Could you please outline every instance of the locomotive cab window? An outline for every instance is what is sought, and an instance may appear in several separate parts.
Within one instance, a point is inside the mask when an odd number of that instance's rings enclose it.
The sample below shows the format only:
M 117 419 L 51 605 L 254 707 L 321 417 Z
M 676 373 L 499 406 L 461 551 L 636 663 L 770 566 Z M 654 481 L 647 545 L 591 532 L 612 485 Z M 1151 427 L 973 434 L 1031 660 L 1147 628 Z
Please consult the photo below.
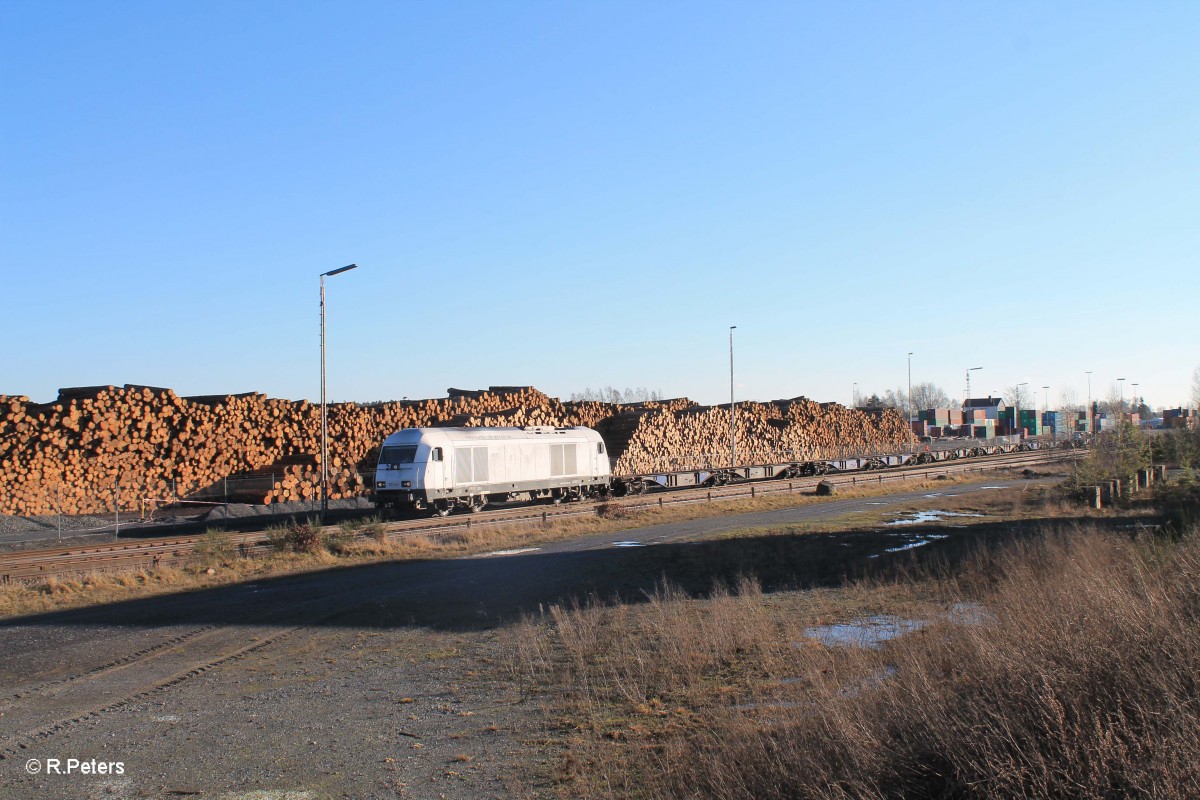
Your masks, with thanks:
M 412 464 L 415 460 L 417 447 L 416 445 L 405 445 L 401 446 L 392 446 L 382 448 L 379 460 L 379 464 L 388 468 L 398 468 L 402 465 Z
M 597 445 L 597 453 L 600 454 L 604 454 L 605 450 L 604 449 L 604 445 L 602 442 L 598 442 Z
M 441 447 L 434 447 L 431 452 L 431 461 L 439 462 L 443 460 L 442 449 Z

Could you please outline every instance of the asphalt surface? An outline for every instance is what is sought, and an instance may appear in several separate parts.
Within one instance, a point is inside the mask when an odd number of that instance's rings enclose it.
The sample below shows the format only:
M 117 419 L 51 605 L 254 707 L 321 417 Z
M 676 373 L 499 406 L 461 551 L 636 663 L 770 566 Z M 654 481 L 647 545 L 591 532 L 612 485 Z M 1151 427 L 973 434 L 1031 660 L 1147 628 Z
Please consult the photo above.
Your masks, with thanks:
M 193 796 L 248 800 L 346 798 L 555 796 L 554 786 L 529 785 L 527 772 L 547 756 L 533 735 L 540 717 L 499 668 L 513 648 L 505 633 L 524 615 L 581 597 L 637 599 L 664 577 L 699 593 L 711 589 L 712 582 L 752 573 L 781 586 L 835 585 L 848 577 L 842 562 L 873 558 L 885 551 L 879 537 L 850 533 L 720 539 L 719 534 L 738 529 L 769 528 L 969 495 L 1031 482 L 996 479 L 864 498 L 837 499 L 798 508 L 747 513 L 653 526 L 471 557 L 352 566 L 0 622 L 0 785 L 1 798 L 133 798 Z M 123 762 L 122 775 L 46 774 L 50 758 Z M 30 758 L 40 762 L 37 775 L 26 770 Z

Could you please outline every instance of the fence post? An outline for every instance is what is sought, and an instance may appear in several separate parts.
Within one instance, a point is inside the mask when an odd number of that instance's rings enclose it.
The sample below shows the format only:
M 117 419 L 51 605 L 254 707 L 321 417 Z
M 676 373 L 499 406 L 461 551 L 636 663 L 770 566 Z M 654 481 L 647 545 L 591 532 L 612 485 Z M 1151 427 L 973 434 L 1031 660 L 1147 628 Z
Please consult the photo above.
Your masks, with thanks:
M 115 481 L 114 498 L 115 527 L 114 538 L 115 539 L 119 538 L 119 514 L 120 488 L 119 479 Z
M 753 499 L 756 495 L 755 488 L 756 487 L 752 485 L 750 488 L 751 490 L 751 496 Z

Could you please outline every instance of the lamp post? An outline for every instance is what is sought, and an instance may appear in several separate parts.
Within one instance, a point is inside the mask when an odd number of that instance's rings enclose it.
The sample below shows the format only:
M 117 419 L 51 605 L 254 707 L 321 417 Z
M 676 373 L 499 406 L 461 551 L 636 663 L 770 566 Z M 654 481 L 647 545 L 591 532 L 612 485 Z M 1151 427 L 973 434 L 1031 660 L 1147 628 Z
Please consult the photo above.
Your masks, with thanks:
M 734 396 L 734 365 L 733 332 L 738 326 L 730 326 L 729 333 L 730 359 L 730 437 L 731 459 L 731 468 L 736 466 L 735 421 L 735 416 L 736 410 Z
M 1022 386 L 1028 385 L 1028 382 L 1017 383 L 1016 389 L 1014 422 L 1018 437 L 1023 439 L 1023 428 L 1020 422 L 1020 410 L 1019 406 L 1020 398 L 1020 390 Z
M 975 367 L 973 368 L 968 368 L 966 371 L 966 400 L 970 401 L 970 372 L 980 370 L 983 368 L 981 367 Z
M 858 400 L 858 385 L 855 381 L 852 386 L 852 392 L 851 407 L 857 407 L 859 403 Z
M 1088 428 L 1087 433 L 1095 433 L 1095 421 L 1092 412 L 1091 385 L 1091 379 L 1092 371 L 1086 371 L 1088 386 L 1086 417 L 1088 421 Z
M 325 278 L 357 268 L 358 264 L 352 264 L 323 273 L 320 276 L 320 395 L 321 417 L 321 474 L 320 478 L 321 500 L 321 518 L 323 523 L 328 509 L 328 451 L 326 385 L 326 337 L 325 314 Z
M 1048 400 L 1048 389 L 1051 388 L 1047 385 L 1042 387 L 1044 390 L 1044 413 L 1048 414 L 1050 410 Z M 1054 426 L 1052 426 L 1052 434 L 1056 439 L 1057 419 Z
M 910 433 L 911 433 L 914 420 L 914 409 L 911 391 L 912 387 L 911 380 L 911 358 L 914 352 L 908 352 L 908 387 L 907 396 L 908 414 L 910 425 Z

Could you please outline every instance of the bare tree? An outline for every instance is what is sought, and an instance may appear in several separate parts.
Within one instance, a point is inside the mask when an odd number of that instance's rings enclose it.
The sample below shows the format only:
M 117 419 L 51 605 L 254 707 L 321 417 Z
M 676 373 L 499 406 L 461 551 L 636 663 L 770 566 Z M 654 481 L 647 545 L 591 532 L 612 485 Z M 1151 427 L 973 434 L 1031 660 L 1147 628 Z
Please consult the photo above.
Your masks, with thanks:
M 574 402 L 587 401 L 595 401 L 616 404 L 629 404 L 654 400 L 661 400 L 663 396 L 661 390 L 651 391 L 644 387 L 628 387 L 622 391 L 610 386 L 597 389 L 587 388 L 581 392 L 573 392 L 570 396 L 570 401 Z
M 949 408 L 952 401 L 948 394 L 940 387 L 932 383 L 926 382 L 915 384 L 912 389 L 913 406 L 914 410 L 937 408 Z
M 1030 403 L 1034 398 L 1033 393 L 1025 387 L 1018 385 L 1013 385 L 1004 390 L 1002 398 L 1006 406 L 1015 406 L 1019 409 L 1023 408 L 1028 409 L 1036 407 Z
M 913 403 L 911 410 L 914 415 L 920 410 L 932 408 L 948 408 L 952 401 L 945 391 L 931 383 L 919 383 L 912 386 Z M 870 396 L 855 395 L 855 405 L 860 407 L 881 408 L 890 408 L 905 411 L 909 409 L 907 391 L 901 387 L 894 390 L 888 390 L 882 395 L 873 392 Z
M 1073 388 L 1068 387 L 1061 390 L 1059 394 L 1057 411 L 1068 413 L 1074 413 L 1083 410 L 1083 404 L 1079 398 L 1078 392 Z
M 1200 408 L 1200 365 L 1193 371 L 1191 392 L 1192 408 Z
M 1121 389 L 1118 385 L 1114 383 L 1110 387 L 1106 398 L 1101 404 L 1101 409 L 1107 413 L 1114 414 L 1120 414 L 1125 412 L 1125 403 Z

